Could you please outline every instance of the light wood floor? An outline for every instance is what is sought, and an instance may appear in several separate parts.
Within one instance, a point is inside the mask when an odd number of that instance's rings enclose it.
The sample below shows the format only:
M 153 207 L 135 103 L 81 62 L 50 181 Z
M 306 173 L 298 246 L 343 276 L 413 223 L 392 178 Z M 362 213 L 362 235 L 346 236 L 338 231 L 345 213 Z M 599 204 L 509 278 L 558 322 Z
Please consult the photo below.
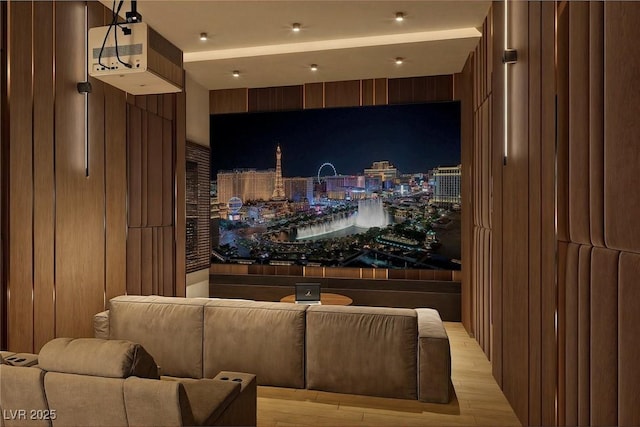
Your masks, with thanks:
M 452 355 L 452 380 L 456 394 L 449 404 L 431 404 L 410 400 L 382 398 L 323 392 L 319 391 L 270 387 L 258 387 L 258 427 L 311 426 L 516 426 L 521 425 L 491 374 L 490 364 L 474 339 L 470 338 L 460 323 L 444 322 L 449 337 Z

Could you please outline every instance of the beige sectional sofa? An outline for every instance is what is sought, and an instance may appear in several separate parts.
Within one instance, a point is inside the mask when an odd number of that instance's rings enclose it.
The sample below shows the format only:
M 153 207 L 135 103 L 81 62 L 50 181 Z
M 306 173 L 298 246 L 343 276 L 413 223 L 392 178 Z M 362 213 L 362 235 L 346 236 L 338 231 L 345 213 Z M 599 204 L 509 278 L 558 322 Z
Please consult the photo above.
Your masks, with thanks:
M 157 426 L 230 425 L 255 425 L 255 383 L 253 375 L 226 373 L 231 376 L 241 376 L 244 382 L 213 379 L 190 380 L 170 379 L 165 381 L 159 379 L 157 366 L 153 358 L 141 345 L 121 340 L 81 339 L 57 338 L 44 345 L 38 357 L 38 366 L 28 367 L 0 364 L 0 406 L 3 415 L 1 424 L 6 427 L 26 425 L 34 426 Z
M 419 400 L 427 402 L 448 403 L 451 396 L 451 367 L 449 341 L 438 312 L 431 309 L 410 309 L 323 305 L 317 306 L 237 300 L 163 297 L 155 296 L 122 296 L 111 299 L 108 311 L 97 314 L 94 319 L 96 338 L 124 339 L 139 343 L 153 355 L 164 375 L 198 378 L 210 378 L 221 370 L 256 373 L 258 385 L 304 388 L 334 392 Z

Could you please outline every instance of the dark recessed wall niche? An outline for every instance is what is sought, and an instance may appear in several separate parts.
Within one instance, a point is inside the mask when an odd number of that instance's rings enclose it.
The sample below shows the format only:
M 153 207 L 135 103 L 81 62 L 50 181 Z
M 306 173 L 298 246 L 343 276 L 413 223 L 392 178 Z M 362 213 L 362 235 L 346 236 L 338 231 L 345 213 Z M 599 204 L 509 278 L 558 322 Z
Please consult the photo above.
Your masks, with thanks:
M 187 141 L 186 148 L 186 272 L 189 273 L 208 268 L 210 263 L 209 209 L 210 211 L 209 191 L 210 157 L 209 148 Z

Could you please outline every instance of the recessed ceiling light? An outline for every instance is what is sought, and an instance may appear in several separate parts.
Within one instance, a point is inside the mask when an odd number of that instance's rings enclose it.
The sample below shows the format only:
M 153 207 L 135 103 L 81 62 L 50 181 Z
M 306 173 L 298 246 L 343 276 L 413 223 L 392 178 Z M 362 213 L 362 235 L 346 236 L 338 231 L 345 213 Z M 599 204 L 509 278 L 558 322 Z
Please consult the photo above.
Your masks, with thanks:
M 404 58 L 400 57 L 396 57 L 395 59 L 395 63 L 398 65 L 402 64 L 404 60 Z
M 234 70 L 232 74 L 233 74 L 234 77 L 239 77 L 240 75 L 240 74 L 239 70 Z
M 198 38 L 202 41 L 206 41 L 208 38 L 208 36 L 206 32 L 202 32 L 201 34 L 200 32 L 200 37 Z
M 398 22 L 402 22 L 404 20 L 405 16 L 403 12 L 397 12 L 395 16 L 395 20 Z
M 316 64 L 312 64 L 311 63 L 310 68 L 313 71 L 317 71 L 318 69 L 318 65 Z
M 300 32 L 301 28 L 301 24 L 299 23 L 293 23 L 292 26 L 292 31 L 295 32 Z

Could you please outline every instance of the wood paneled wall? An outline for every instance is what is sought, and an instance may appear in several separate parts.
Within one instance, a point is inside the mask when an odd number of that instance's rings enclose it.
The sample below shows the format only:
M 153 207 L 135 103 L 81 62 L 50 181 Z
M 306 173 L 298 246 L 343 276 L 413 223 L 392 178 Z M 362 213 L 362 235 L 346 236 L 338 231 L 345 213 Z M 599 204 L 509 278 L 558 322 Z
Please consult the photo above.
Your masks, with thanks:
M 443 75 L 393 79 L 382 78 L 346 81 L 312 83 L 296 86 L 215 90 L 210 91 L 210 114 L 249 112 L 291 110 L 397 104 L 453 100 L 453 75 Z
M 633 190 L 640 161 L 637 144 L 640 128 L 635 116 L 640 106 L 640 84 L 637 40 L 640 36 L 640 4 L 629 2 L 529 2 L 509 2 L 509 46 L 518 50 L 518 63 L 508 66 L 507 105 L 504 101 L 504 68 L 500 56 L 504 42 L 504 2 L 494 2 L 483 28 L 483 37 L 464 69 L 473 68 L 473 117 L 463 115 L 463 128 L 473 122 L 472 177 L 473 244 L 471 277 L 463 276 L 463 320 L 490 358 L 495 377 L 524 425 L 640 425 L 640 410 L 635 399 L 638 393 L 640 334 L 637 327 L 640 290 L 636 284 L 640 267 L 640 194 Z M 508 157 L 503 164 L 503 125 L 507 126 Z M 464 299 L 468 285 L 470 302 Z M 506 107 L 509 120 L 503 120 Z
M 88 177 L 85 173 L 85 121 L 84 96 L 77 92 L 76 83 L 84 80 L 85 56 L 85 18 L 90 27 L 104 25 L 112 20 L 110 14 L 99 2 L 89 1 L 85 16 L 85 2 L 16 1 L 3 3 L 3 41 L 2 106 L 2 246 L 3 264 L 2 299 L 7 302 L 0 327 L 8 334 L 0 347 L 25 352 L 36 352 L 49 340 L 58 336 L 93 336 L 92 316 L 103 309 L 111 297 L 127 293 L 144 293 L 149 283 L 166 294 L 184 294 L 184 250 L 181 258 L 178 250 L 180 229 L 174 191 L 181 185 L 177 163 L 181 144 L 184 151 L 184 106 L 178 100 L 182 95 L 150 96 L 127 99 L 125 93 L 91 78 L 93 90 L 89 97 Z M 148 226 L 156 227 L 140 233 L 139 251 L 133 251 L 137 230 Z M 138 284 L 126 280 L 137 267 L 141 272 Z M 132 111 L 147 120 L 147 128 L 132 119 Z M 139 138 L 127 146 L 127 142 L 137 130 Z

